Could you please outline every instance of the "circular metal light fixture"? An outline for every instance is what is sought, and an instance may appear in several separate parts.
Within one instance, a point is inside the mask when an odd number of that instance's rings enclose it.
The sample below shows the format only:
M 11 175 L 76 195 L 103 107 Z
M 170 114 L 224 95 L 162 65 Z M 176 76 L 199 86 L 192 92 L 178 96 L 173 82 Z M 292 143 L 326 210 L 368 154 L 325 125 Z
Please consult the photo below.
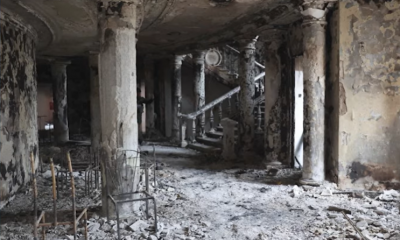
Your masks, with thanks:
M 211 49 L 207 51 L 205 55 L 205 63 L 208 65 L 213 66 L 217 66 L 221 64 L 222 60 L 222 55 L 218 50 L 214 49 Z

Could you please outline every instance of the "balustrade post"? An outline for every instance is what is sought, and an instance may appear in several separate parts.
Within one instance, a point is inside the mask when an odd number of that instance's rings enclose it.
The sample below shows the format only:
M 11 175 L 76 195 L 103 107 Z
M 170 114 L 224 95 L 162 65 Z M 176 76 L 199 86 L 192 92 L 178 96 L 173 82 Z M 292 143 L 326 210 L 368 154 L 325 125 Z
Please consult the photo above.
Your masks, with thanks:
M 221 127 L 222 125 L 221 126 L 222 120 L 222 103 L 221 101 L 218 105 L 218 110 L 219 124 L 218 126 Z
M 231 104 L 231 96 L 229 96 L 228 101 L 228 110 L 227 108 L 228 113 L 228 117 L 231 117 L 232 113 Z
M 210 109 L 210 131 L 214 131 L 214 117 L 213 110 L 214 112 L 214 107 Z
M 192 119 L 192 132 L 191 141 L 192 143 L 196 142 L 196 133 L 197 135 L 196 127 L 197 123 L 196 125 L 197 119 Z
M 262 131 L 261 122 L 262 124 L 262 120 L 261 105 L 259 101 L 257 109 L 257 131 L 260 132 Z
M 239 96 L 239 92 L 238 94 L 237 92 L 235 101 L 236 111 L 240 110 L 239 109 L 239 105 L 240 103 Z
M 186 147 L 188 144 L 186 140 L 186 135 L 187 125 L 186 121 L 188 120 L 182 118 L 181 120 L 180 137 L 180 144 L 182 148 Z

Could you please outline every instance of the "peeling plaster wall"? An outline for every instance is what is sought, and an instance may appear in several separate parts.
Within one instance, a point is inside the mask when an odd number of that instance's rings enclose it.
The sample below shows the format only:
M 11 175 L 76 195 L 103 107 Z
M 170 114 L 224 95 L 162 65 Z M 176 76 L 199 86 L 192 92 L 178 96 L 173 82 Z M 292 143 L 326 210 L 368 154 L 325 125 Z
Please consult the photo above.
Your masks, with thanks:
M 339 174 L 339 187 L 344 188 L 372 188 L 378 182 L 400 181 L 400 59 L 400 4 L 396 1 L 387 2 L 377 5 L 372 1 L 367 4 L 360 4 L 355 1 L 340 1 L 339 6 L 339 19 L 340 69 L 338 74 L 339 80 L 337 85 L 339 94 L 338 110 L 339 116 L 338 144 Z
M 37 114 L 37 89 L 35 59 L 35 43 L 30 33 L 21 25 L 10 19 L 1 12 L 3 18 L 0 20 L 1 42 L 1 75 L 0 84 L 1 92 L 0 113 L 1 117 L 0 148 L 0 205 L 6 201 L 21 187 L 30 181 L 31 166 L 30 163 L 30 154 L 32 151 L 37 159 L 38 153 Z

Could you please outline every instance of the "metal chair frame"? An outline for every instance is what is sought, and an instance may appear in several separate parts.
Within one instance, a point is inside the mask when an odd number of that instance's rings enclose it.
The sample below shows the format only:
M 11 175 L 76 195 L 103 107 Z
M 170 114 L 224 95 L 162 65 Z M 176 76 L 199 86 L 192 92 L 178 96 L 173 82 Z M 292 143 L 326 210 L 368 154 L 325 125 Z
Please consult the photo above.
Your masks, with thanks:
M 139 168 L 139 172 L 143 168 L 145 175 L 145 190 L 143 191 L 128 192 L 119 194 L 111 194 L 109 190 L 109 186 L 108 181 L 110 179 L 109 174 L 109 167 L 106 167 L 106 183 L 107 199 L 106 203 L 107 213 L 107 220 L 110 221 L 109 208 L 109 200 L 112 202 L 115 208 L 117 221 L 117 230 L 118 240 L 122 239 L 121 238 L 120 233 L 120 223 L 119 208 L 120 204 L 124 203 L 142 201 L 146 201 L 146 217 L 149 218 L 149 200 L 153 201 L 154 221 L 154 228 L 157 233 L 157 209 L 156 202 L 154 196 L 149 194 L 149 169 L 151 165 L 149 166 L 146 160 L 144 165 L 140 164 L 141 165 L 132 168 Z M 140 151 L 132 150 L 122 150 L 123 152 L 122 154 L 125 158 L 122 160 L 126 160 L 126 152 L 135 152 L 140 157 Z M 130 196 L 130 199 L 118 199 L 121 198 L 125 198 Z M 137 195 L 139 195 L 139 198 L 133 198 Z M 140 197 L 141 193 L 145 197 Z

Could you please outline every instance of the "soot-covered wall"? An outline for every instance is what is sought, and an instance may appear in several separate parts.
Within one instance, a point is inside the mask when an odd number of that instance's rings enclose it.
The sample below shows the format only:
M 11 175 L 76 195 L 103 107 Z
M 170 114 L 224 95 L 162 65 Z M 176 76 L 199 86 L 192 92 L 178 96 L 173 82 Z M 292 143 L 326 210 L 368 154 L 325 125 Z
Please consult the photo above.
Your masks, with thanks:
M 30 181 L 31 166 L 29 157 L 32 151 L 37 158 L 38 152 L 37 115 L 37 91 L 35 57 L 35 44 L 32 35 L 21 25 L 11 19 L 1 12 L 0 26 L 1 36 L 1 65 L 0 63 L 1 73 L 0 85 L 1 91 L 0 114 L 1 115 L 0 122 L 1 126 L 0 137 L 1 142 L 0 147 L 0 198 L 1 204 L 8 200 L 19 188 Z
M 338 135 L 338 183 L 341 188 L 363 188 L 372 189 L 384 186 L 391 187 L 400 181 L 400 48 L 400 4 L 396 1 L 382 2 L 372 1 L 363 4 L 349 0 L 339 2 L 339 23 L 338 27 L 339 55 L 338 68 L 334 68 L 338 81 L 336 81 L 338 94 Z

